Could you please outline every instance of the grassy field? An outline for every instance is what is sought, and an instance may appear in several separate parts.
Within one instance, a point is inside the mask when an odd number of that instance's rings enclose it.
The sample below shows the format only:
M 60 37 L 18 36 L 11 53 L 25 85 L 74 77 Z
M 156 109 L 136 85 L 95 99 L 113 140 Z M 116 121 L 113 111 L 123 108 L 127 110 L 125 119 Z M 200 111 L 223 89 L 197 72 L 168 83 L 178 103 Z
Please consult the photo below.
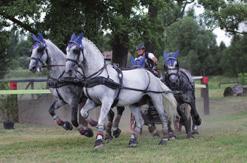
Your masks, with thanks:
M 4 130 L 0 126 L 0 162 L 76 162 L 179 162 L 231 162 L 247 162 L 247 97 L 242 97 L 222 98 L 218 97 L 211 100 L 211 116 L 203 116 L 203 123 L 200 129 L 200 135 L 191 140 L 185 139 L 185 134 L 178 134 L 178 139 L 170 142 L 166 145 L 162 146 L 158 145 L 159 139 L 153 138 L 145 131 L 139 139 L 138 147 L 133 149 L 128 148 L 127 144 L 129 139 L 129 134 L 126 130 L 120 137 L 105 145 L 104 149 L 99 151 L 93 151 L 94 138 L 89 138 L 81 137 L 76 131 L 68 132 L 60 128 L 21 124 L 18 123 L 15 130 Z

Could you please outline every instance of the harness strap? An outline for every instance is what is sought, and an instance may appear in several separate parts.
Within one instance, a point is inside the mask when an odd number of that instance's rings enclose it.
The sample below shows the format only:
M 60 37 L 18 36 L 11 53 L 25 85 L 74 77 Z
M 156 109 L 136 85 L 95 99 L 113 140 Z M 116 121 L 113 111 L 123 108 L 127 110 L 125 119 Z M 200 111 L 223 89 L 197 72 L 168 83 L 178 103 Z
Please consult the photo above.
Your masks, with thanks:
M 142 91 L 145 93 L 147 93 L 148 87 L 149 89 L 150 81 L 150 76 L 148 72 L 146 72 L 148 76 L 148 84 L 145 90 Z
M 93 101 L 93 100 L 89 94 L 88 91 L 87 87 L 85 85 L 85 93 L 87 94 L 85 94 L 87 98 L 88 98 Z
M 113 65 L 113 68 L 117 71 L 118 75 L 119 83 L 118 91 L 113 103 L 112 106 L 113 107 L 118 103 L 119 99 L 120 92 L 122 87 L 123 79 L 123 74 L 119 67 L 118 67 L 115 65 Z
M 86 79 L 87 80 L 95 76 L 96 75 L 100 75 L 106 67 L 106 64 L 105 61 L 103 67 L 94 73 L 87 77 L 85 77 Z M 109 75 L 108 74 L 108 76 L 109 76 Z
M 63 103 L 67 104 L 61 95 L 58 90 L 58 88 L 55 88 L 57 94 L 59 98 Z
M 157 91 L 147 90 L 146 94 L 147 93 L 155 93 L 160 94 L 158 93 L 170 94 L 168 93 L 176 94 L 180 94 L 180 91 Z M 122 89 L 124 89 L 136 91 L 142 92 L 145 90 L 133 88 L 127 87 L 122 87 Z
M 59 92 L 58 88 L 59 89 L 61 87 L 65 85 L 66 84 L 62 84 L 62 86 L 60 84 L 60 87 L 58 86 L 58 82 L 60 78 L 64 75 L 65 71 L 63 71 L 56 80 L 56 78 L 49 77 L 51 76 L 48 77 L 48 82 L 47 82 L 49 87 L 52 88 L 52 87 L 51 83 L 53 82 L 49 82 L 49 80 L 51 80 L 56 81 L 52 84 L 55 84 L 52 86 L 55 86 L 55 89 L 59 99 L 64 103 L 67 104 Z
M 37 62 L 40 62 L 42 65 L 42 67 L 45 66 L 44 62 L 39 58 L 31 57 L 31 60 L 35 60 L 37 64 Z

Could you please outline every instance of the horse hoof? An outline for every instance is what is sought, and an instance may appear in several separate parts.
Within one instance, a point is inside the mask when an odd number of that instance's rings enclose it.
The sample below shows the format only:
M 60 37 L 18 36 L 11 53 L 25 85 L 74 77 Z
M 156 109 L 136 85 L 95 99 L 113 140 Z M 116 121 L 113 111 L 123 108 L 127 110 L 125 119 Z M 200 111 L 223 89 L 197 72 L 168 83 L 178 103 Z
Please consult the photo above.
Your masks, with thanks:
M 106 133 L 105 137 L 105 141 L 108 143 L 113 139 L 112 135 L 110 133 Z
M 127 145 L 131 148 L 133 148 L 137 146 L 137 139 L 135 138 L 131 138 L 129 142 L 129 145 Z
M 73 128 L 71 124 L 69 123 L 71 122 L 65 121 L 63 125 L 63 128 L 66 130 L 72 130 Z
M 154 132 L 156 133 L 153 133 L 153 137 L 160 137 L 159 133 L 158 132 Z
M 87 128 L 85 131 L 85 134 L 83 134 L 87 137 L 93 137 L 94 135 L 93 130 L 91 128 Z
M 192 133 L 192 135 L 199 135 L 199 134 L 198 130 L 193 130 Z
M 166 145 L 168 140 L 168 138 L 162 138 L 159 143 L 159 145 Z
M 189 139 L 193 139 L 195 137 L 191 134 L 187 134 L 186 138 Z
M 195 117 L 194 120 L 194 124 L 198 126 L 200 126 L 202 122 L 202 120 L 199 116 L 199 115 Z
M 102 149 L 104 146 L 103 140 L 101 139 L 97 139 L 95 142 L 94 149 L 99 150 L 97 149 Z
M 113 135 L 116 139 L 117 138 L 120 136 L 121 132 L 121 131 L 118 127 L 117 129 L 113 131 Z
M 93 137 L 94 135 L 93 130 L 90 128 L 85 129 L 85 131 L 82 127 L 79 131 L 80 134 L 85 136 L 88 137 Z
M 169 132 L 168 136 L 168 140 L 175 140 L 176 138 L 176 136 L 173 132 Z

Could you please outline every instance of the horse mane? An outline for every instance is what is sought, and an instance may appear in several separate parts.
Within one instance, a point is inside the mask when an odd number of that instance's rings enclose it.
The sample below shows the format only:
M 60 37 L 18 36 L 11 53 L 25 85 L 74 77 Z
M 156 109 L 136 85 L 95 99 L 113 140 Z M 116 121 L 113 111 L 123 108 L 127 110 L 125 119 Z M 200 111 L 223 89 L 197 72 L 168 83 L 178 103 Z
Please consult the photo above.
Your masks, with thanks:
M 98 48 L 92 41 L 85 37 L 83 39 L 84 41 L 92 46 L 99 55 L 100 53 L 100 56 L 102 56 L 104 60 L 104 57 L 102 53 Z
M 60 53 L 65 57 L 65 56 L 64 52 L 57 47 L 51 40 L 47 39 L 45 39 L 47 46 L 47 47 L 52 48 L 50 49 L 56 51 Z

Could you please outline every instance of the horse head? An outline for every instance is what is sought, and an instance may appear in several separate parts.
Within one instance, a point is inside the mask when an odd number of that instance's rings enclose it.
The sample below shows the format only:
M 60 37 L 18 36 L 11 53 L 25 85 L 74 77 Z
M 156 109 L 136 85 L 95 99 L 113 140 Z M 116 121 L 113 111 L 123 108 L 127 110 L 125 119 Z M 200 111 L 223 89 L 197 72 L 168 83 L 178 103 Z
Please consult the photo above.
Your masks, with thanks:
M 32 38 L 34 42 L 33 47 L 32 45 L 31 59 L 29 65 L 29 70 L 33 72 L 39 71 L 42 70 L 42 66 L 43 68 L 46 64 L 48 60 L 48 55 L 46 50 L 47 46 L 47 45 L 41 33 L 40 32 L 37 36 L 33 34 L 32 33 Z
M 168 77 L 170 82 L 175 83 L 177 82 L 178 78 L 179 65 L 178 62 L 177 57 L 179 56 L 179 52 L 178 50 L 175 52 L 168 53 L 166 52 L 163 53 L 164 64 L 164 68 Z
M 83 34 L 82 33 L 77 36 L 73 33 L 66 49 L 66 54 L 67 52 L 66 59 L 66 63 L 65 72 L 69 74 L 71 76 L 74 71 L 79 67 L 80 67 L 80 64 L 78 63 L 82 63 L 84 61 L 83 46 L 82 42 L 83 36 Z

